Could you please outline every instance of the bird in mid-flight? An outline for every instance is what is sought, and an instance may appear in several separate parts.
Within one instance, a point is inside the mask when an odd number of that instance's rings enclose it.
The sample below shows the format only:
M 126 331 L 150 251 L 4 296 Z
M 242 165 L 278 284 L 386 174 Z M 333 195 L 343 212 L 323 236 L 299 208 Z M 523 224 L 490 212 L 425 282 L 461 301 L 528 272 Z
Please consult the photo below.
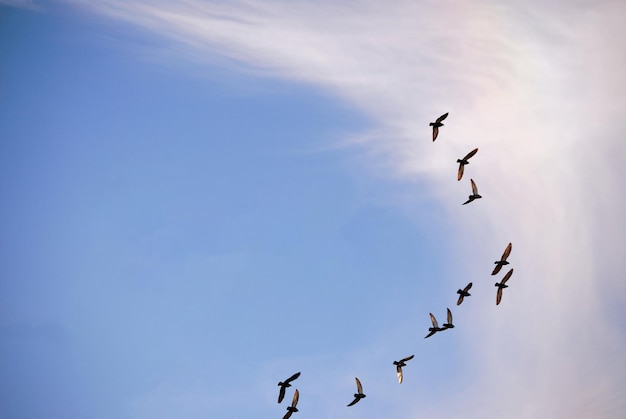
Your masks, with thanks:
M 433 327 L 431 327 L 427 330 L 429 330 L 429 334 L 424 338 L 427 338 L 433 335 L 437 332 L 442 331 L 443 329 L 439 327 L 437 321 L 433 315 L 431 314 L 433 313 L 429 313 L 430 317 Z
M 502 292 L 503 288 L 505 288 L 509 286 L 504 284 L 509 280 L 513 273 L 514 269 L 512 267 L 503 278 L 500 283 L 495 283 L 495 286 L 498 288 L 497 293 L 496 301 L 496 305 L 499 305 L 502 297 Z
M 464 171 L 464 166 L 468 164 L 469 164 L 469 159 L 477 153 L 478 149 L 479 148 L 475 148 L 464 157 L 461 159 L 457 159 L 457 163 L 459 163 L 459 166 L 457 178 L 460 181 L 463 175 Z
M 299 399 L 299 392 L 296 388 L 292 401 L 291 406 L 287 406 L 287 413 L 284 415 L 283 419 L 287 419 L 291 417 L 292 413 L 297 412 L 299 411 L 296 407 L 297 404 Z
M 509 243 L 506 248 L 502 256 L 499 261 L 495 261 L 496 266 L 492 272 L 492 275 L 496 275 L 501 269 L 503 265 L 508 265 L 507 259 L 511 252 L 512 248 L 512 243 Z
M 347 405 L 348 407 L 352 406 L 357 403 L 360 399 L 367 397 L 365 396 L 367 395 L 363 394 L 362 387 L 361 383 L 359 379 L 355 377 L 357 388 L 357 393 L 354 394 L 355 399 L 349 404 Z
M 291 386 L 291 384 L 289 384 L 300 376 L 300 372 L 297 372 L 283 382 L 279 382 L 277 386 L 280 386 L 278 401 L 278 403 L 281 403 L 285 395 L 285 389 Z
M 443 330 L 449 329 L 450 328 L 454 328 L 452 314 L 449 308 L 447 308 L 447 323 L 444 323 L 442 329 Z
M 460 305 L 463 301 L 465 297 L 471 296 L 471 295 L 468 291 L 470 290 L 472 286 L 472 282 L 470 282 L 465 288 L 461 290 L 462 289 L 457 290 L 457 292 L 459 295 L 459 297 L 457 301 L 457 305 Z
M 471 196 L 470 194 L 467 201 L 463 203 L 463 205 L 467 204 L 475 200 L 476 199 L 482 198 L 482 196 L 478 194 L 478 190 L 476 185 L 472 178 L 471 180 L 472 194 Z
M 430 122 L 429 125 L 433 127 L 433 131 L 432 138 L 434 142 L 438 136 L 439 128 L 440 127 L 444 125 L 441 121 L 445 120 L 447 118 L 448 114 L 449 113 L 446 113 L 437 118 L 435 122 Z
M 400 361 L 394 361 L 393 364 L 396 365 L 398 382 L 401 383 L 403 382 L 403 375 L 402 366 L 406 366 L 406 362 L 410 360 L 415 356 L 413 355 L 401 359 Z

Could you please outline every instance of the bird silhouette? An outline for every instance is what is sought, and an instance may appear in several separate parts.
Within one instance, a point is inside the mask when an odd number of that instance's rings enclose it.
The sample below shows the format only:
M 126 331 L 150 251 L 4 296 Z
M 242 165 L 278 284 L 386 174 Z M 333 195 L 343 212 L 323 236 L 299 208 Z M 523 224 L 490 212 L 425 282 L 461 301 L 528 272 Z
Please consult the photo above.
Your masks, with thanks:
M 457 301 L 457 305 L 460 305 L 463 301 L 465 297 L 471 296 L 471 295 L 468 291 L 470 290 L 472 286 L 472 282 L 470 282 L 465 288 L 461 290 L 462 289 L 457 290 L 457 292 L 459 295 L 459 297 Z
M 296 407 L 297 404 L 299 399 L 299 393 L 298 389 L 296 389 L 292 400 L 291 406 L 287 406 L 287 412 L 284 416 L 283 419 L 287 419 L 291 417 L 292 413 L 297 412 L 299 411 Z
M 443 330 L 449 329 L 450 328 L 454 328 L 452 314 L 449 308 L 447 308 L 447 323 L 444 323 L 442 329 Z
M 502 256 L 499 261 L 494 262 L 496 265 L 492 272 L 492 275 L 496 275 L 501 269 L 503 265 L 508 265 L 507 259 L 511 252 L 512 248 L 512 243 L 509 243 L 506 248 Z
M 410 360 L 415 356 L 413 355 L 401 359 L 400 361 L 394 361 L 393 364 L 396 365 L 398 382 L 401 384 L 403 381 L 403 375 L 402 366 L 406 366 L 406 362 Z
M 448 117 L 448 113 L 446 113 L 437 118 L 435 122 L 430 122 L 429 125 L 433 127 L 433 132 L 432 137 L 433 141 L 435 141 L 438 135 L 439 129 L 439 127 L 443 126 L 444 124 L 440 122 L 444 120 Z
M 354 394 L 355 399 L 349 404 L 347 405 L 348 407 L 352 406 L 357 403 L 360 399 L 367 397 L 365 396 L 367 395 L 363 394 L 362 387 L 361 383 L 358 378 L 355 377 L 357 388 L 357 393 Z
M 502 291 L 503 289 L 508 287 L 509 286 L 504 284 L 509 280 L 513 273 L 514 269 L 512 267 L 503 278 L 500 283 L 495 282 L 495 286 L 498 288 L 497 292 L 496 301 L 496 305 L 499 305 L 502 297 Z
M 467 204 L 475 200 L 476 199 L 482 198 L 482 196 L 478 194 L 478 188 L 472 178 L 471 181 L 471 185 L 473 194 L 469 196 L 467 201 L 463 203 L 463 205 Z
M 479 148 L 475 148 L 464 157 L 461 159 L 457 159 L 457 163 L 459 163 L 459 166 L 457 178 L 460 181 L 463 175 L 464 171 L 464 166 L 468 164 L 469 164 L 469 159 L 477 153 L 478 149 Z
M 433 313 L 428 313 L 430 314 L 430 318 L 433 325 L 433 327 L 431 327 L 427 330 L 429 330 L 429 334 L 424 338 L 427 338 L 442 330 L 444 330 L 443 329 L 439 327 L 437 321 L 433 315 L 431 314 Z
M 283 382 L 279 382 L 277 386 L 280 386 L 278 401 L 278 403 L 281 403 L 285 395 L 285 389 L 291 386 L 291 384 L 289 384 L 300 376 L 300 372 L 297 372 Z

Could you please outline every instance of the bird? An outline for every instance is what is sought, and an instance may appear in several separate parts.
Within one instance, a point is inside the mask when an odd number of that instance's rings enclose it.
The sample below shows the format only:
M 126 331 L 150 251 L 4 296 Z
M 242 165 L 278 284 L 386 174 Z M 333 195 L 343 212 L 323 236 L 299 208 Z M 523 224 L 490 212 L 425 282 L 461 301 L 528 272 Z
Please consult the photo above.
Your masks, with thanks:
M 513 273 L 514 269 L 512 267 L 503 278 L 500 283 L 495 283 L 495 286 L 498 288 L 497 293 L 496 301 L 496 305 L 499 305 L 502 297 L 502 292 L 503 288 L 507 288 L 509 286 L 504 284 L 509 280 Z
M 357 403 L 360 399 L 367 397 L 365 396 L 367 395 L 363 394 L 362 387 L 361 383 L 359 379 L 355 377 L 357 388 L 357 393 L 354 394 L 355 399 L 349 404 L 347 405 L 348 407 L 352 406 Z
M 478 194 L 478 189 L 473 179 L 469 179 L 471 180 L 471 185 L 473 194 L 471 195 L 469 195 L 468 200 L 461 205 L 463 205 L 467 204 L 475 200 L 476 199 L 482 198 L 482 196 Z
M 396 365 L 398 381 L 401 384 L 403 380 L 403 376 L 402 367 L 406 366 L 406 362 L 410 360 L 415 356 L 413 355 L 401 359 L 400 361 L 394 361 L 393 364 Z
M 505 259 L 507 259 L 511 252 L 512 248 L 512 243 L 509 243 L 506 248 L 499 261 L 495 261 L 496 267 L 492 270 L 492 275 L 496 275 L 501 269 L 503 265 L 507 265 L 510 263 Z
M 478 152 L 478 148 L 475 148 L 464 157 L 461 159 L 457 159 L 457 163 L 459 163 L 459 166 L 457 178 L 460 181 L 463 175 L 464 171 L 464 166 L 470 163 L 467 161 Z
M 433 127 L 433 132 L 432 137 L 434 142 L 438 136 L 439 128 L 440 127 L 444 125 L 444 124 L 440 122 L 444 120 L 448 117 L 448 113 L 446 113 L 437 118 L 435 122 L 430 122 L 429 125 Z
M 299 411 L 296 407 L 297 404 L 299 399 L 299 393 L 298 389 L 296 389 L 292 400 L 291 406 L 287 406 L 287 412 L 284 416 L 283 419 L 287 419 L 291 417 L 292 413 L 297 412 Z
M 444 323 L 442 329 L 443 330 L 449 329 L 455 327 L 452 322 L 453 322 L 452 314 L 449 308 L 447 308 L 447 323 Z
M 462 291 L 461 289 L 457 290 L 457 293 L 460 295 L 457 301 L 457 305 L 460 305 L 463 301 L 465 296 L 466 297 L 470 296 L 472 295 L 468 292 L 470 288 L 471 290 L 472 284 L 472 282 L 470 282 Z
M 433 313 L 428 313 L 430 314 L 430 318 L 433 325 L 433 327 L 429 328 L 429 334 L 424 338 L 427 338 L 433 335 L 437 332 L 443 330 L 443 329 L 439 327 L 437 321 L 433 315 L 431 314 Z
M 285 395 L 285 389 L 291 386 L 291 384 L 289 384 L 300 376 L 300 372 L 297 372 L 283 382 L 279 382 L 278 385 L 280 388 L 278 400 L 278 403 L 281 403 Z

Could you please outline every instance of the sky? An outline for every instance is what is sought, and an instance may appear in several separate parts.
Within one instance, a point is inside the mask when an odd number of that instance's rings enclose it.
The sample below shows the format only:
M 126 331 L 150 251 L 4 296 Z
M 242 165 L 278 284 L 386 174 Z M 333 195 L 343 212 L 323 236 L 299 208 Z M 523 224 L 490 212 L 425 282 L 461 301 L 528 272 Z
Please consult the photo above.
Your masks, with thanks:
M 296 419 L 319 418 L 619 418 L 626 409 L 626 293 L 624 248 L 626 201 L 620 176 L 626 154 L 625 4 L 620 1 L 466 1 L 145 0 L 0 0 L 0 411 L 9 418 L 167 419 L 172 418 L 282 418 L 295 388 L 300 394 Z M 430 312 L 443 324 L 447 307 L 453 311 L 455 328 L 427 338 Z M 494 277 L 490 272 L 509 242 L 513 244 L 508 266 Z M 300 371 L 282 404 L 277 404 L 278 382 Z M 515 270 L 497 307 L 495 284 L 511 267 Z M 428 123 L 445 112 L 450 113 L 434 143 Z M 459 182 L 456 159 L 479 147 Z M 404 383 L 398 384 L 393 361 L 415 354 L 404 369 Z M 360 378 L 366 398 L 348 409 L 356 388 L 354 377 Z M 476 180 L 482 199 L 461 206 L 471 192 L 470 179 Z M 458 307 L 456 290 L 472 282 L 471 295 Z

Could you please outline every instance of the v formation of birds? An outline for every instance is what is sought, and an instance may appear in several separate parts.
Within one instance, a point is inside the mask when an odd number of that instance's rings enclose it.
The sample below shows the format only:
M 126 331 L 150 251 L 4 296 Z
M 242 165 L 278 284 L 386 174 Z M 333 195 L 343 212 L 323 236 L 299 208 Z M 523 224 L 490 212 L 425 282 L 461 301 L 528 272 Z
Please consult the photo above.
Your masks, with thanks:
M 428 333 L 424 338 L 428 338 L 439 332 L 454 328 L 452 312 L 447 308 L 446 322 L 440 327 L 434 315 L 429 312 L 430 320 L 433 326 L 428 328 Z M 495 266 L 491 275 L 497 275 L 504 266 L 510 264 L 507 260 L 512 250 L 512 243 L 508 243 L 500 259 L 494 262 Z M 507 282 L 511 277 L 514 269 L 510 269 L 503 277 L 501 281 L 494 284 L 497 289 L 496 296 L 496 305 L 499 305 L 502 299 L 503 289 L 508 287 Z M 299 377 L 301 373 L 297 372 L 285 380 L 278 383 L 279 389 L 278 403 L 280 404 L 284 399 L 287 388 L 291 387 L 291 383 Z M 475 148 L 462 158 L 456 160 L 459 165 L 457 173 L 457 180 L 460 181 L 464 173 L 464 167 L 469 164 L 469 160 L 478 152 L 478 148 Z M 397 361 L 392 361 L 396 368 L 397 379 L 400 385 L 403 381 L 403 367 L 406 367 L 407 362 L 413 359 L 414 355 L 410 355 Z M 433 142 L 437 139 L 440 127 L 444 126 L 443 122 L 448 116 L 447 112 L 428 124 L 432 127 L 432 138 Z M 353 394 L 353 399 L 347 406 L 353 406 L 366 396 L 363 392 L 363 388 L 360 379 L 355 377 L 357 392 Z M 298 412 L 297 405 L 299 398 L 299 391 L 297 388 L 293 395 L 291 405 L 287 407 L 287 412 L 282 419 L 289 419 L 293 413 Z M 466 297 L 472 296 L 469 292 L 473 285 L 471 281 L 462 289 L 457 290 L 458 297 L 457 306 L 461 305 Z M 470 203 L 477 199 L 483 198 L 478 193 L 478 189 L 474 180 L 470 179 L 472 193 L 462 205 Z

